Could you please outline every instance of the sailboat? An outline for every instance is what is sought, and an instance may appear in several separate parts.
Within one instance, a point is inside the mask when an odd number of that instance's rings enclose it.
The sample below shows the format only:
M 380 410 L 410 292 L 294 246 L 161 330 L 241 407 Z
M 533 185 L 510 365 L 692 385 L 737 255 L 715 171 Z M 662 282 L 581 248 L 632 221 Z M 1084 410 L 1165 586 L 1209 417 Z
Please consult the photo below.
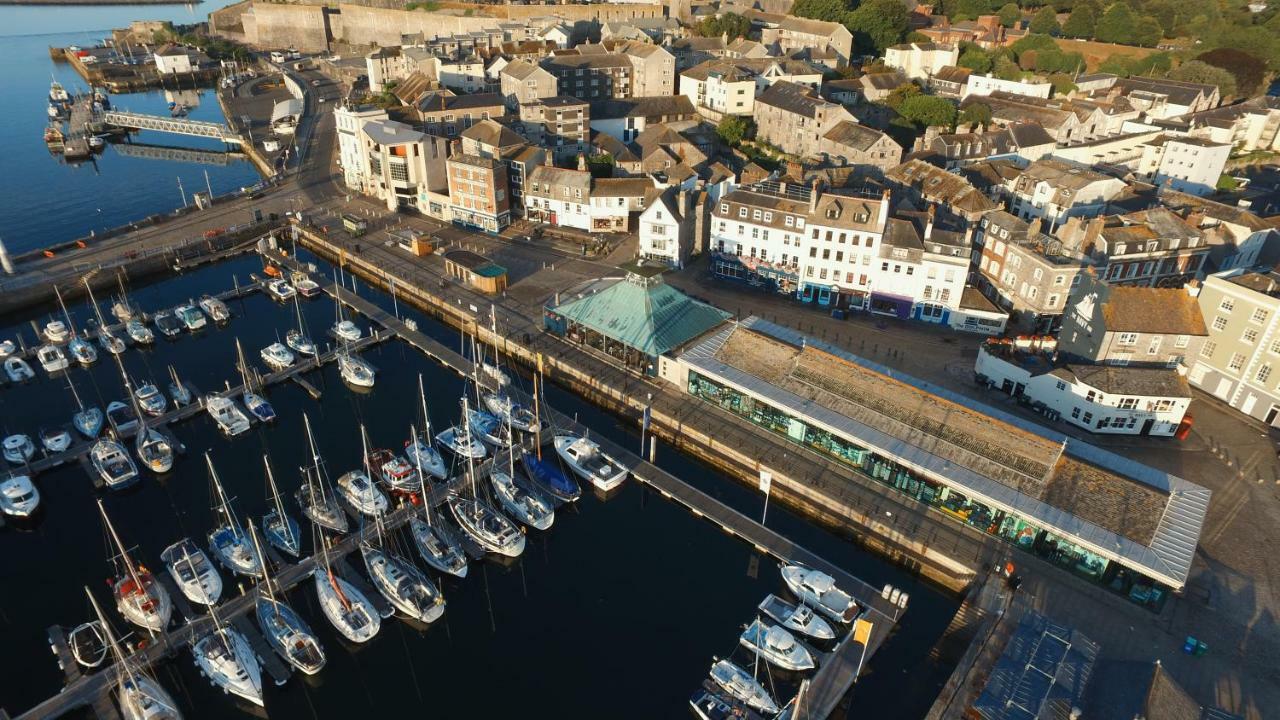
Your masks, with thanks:
M 341 378 L 350 385 L 360 388 L 370 388 L 375 385 L 376 373 L 370 365 L 358 356 L 351 355 L 349 350 L 344 346 L 337 355 L 337 361 Z
M 137 318 L 143 313 L 129 301 L 123 282 L 123 272 L 117 274 L 118 285 L 121 293 L 119 298 L 116 302 L 112 304 L 111 313 L 118 321 L 126 323 L 131 320 Z
M 531 488 L 523 488 L 515 485 L 514 452 L 513 446 L 508 452 L 507 472 L 495 470 L 490 473 L 490 480 L 494 488 L 494 492 L 503 508 L 519 521 L 528 526 L 543 530 L 549 529 L 554 521 L 554 504 L 539 492 Z
M 116 694 L 122 717 L 126 720 L 181 720 L 182 716 L 174 700 L 162 686 L 140 668 L 135 669 L 131 659 L 123 653 L 112 629 L 94 595 L 86 585 L 85 589 L 97 618 L 97 625 L 101 630 L 114 658 L 114 669 L 116 673 Z
M 105 526 L 118 553 L 115 558 L 123 566 L 123 570 L 110 582 L 118 610 L 125 619 L 138 626 L 151 631 L 161 631 L 167 626 L 172 612 L 172 602 L 167 592 L 144 566 L 135 564 L 125 548 L 108 517 L 101 499 L 98 499 L 98 506 Z
M 758 681 L 748 672 L 728 660 L 717 660 L 710 669 L 710 678 L 723 690 L 732 697 L 747 704 L 756 710 L 771 715 L 776 714 L 779 710 L 776 702 Z
M 535 414 L 539 415 L 535 435 L 535 453 L 523 452 L 521 458 L 522 465 L 527 475 L 555 498 L 567 502 L 576 501 L 581 495 L 581 489 L 573 479 L 567 476 L 557 464 L 542 458 L 542 449 L 540 408 L 539 375 L 534 375 L 534 392 Z
M 307 335 L 298 297 L 295 295 L 294 299 L 297 327 L 289 330 L 286 335 L 285 344 L 301 356 L 315 356 L 318 351 L 314 342 Z
M 126 349 L 125 343 L 111 332 L 92 293 L 88 277 L 83 281 L 98 324 L 98 340 L 102 348 L 113 355 L 118 355 Z
M 277 598 L 268 568 L 264 563 L 263 592 L 259 593 L 256 603 L 256 614 L 259 625 L 272 648 L 289 664 L 308 675 L 315 675 L 325 666 L 326 658 L 320 641 L 304 620 L 289 606 Z M 250 533 L 258 553 L 262 555 L 256 533 L 250 523 Z
M 239 366 L 244 384 L 244 390 L 242 394 L 242 400 L 247 410 L 261 422 L 267 422 L 275 420 L 276 416 L 274 409 L 264 397 L 254 391 L 254 386 L 252 382 L 252 375 L 247 365 L 239 339 L 237 337 L 236 346 Z
M 168 388 L 170 396 L 176 407 L 184 407 L 192 402 L 193 398 L 192 393 L 185 383 L 180 380 L 174 367 L 170 364 L 169 371 L 171 380 Z
M 536 414 L 516 401 L 507 389 L 510 380 L 497 364 L 499 353 L 496 340 L 498 336 L 496 322 L 496 310 L 492 304 L 490 308 L 491 320 L 491 334 L 495 338 L 494 349 L 494 365 L 482 364 L 484 372 L 497 380 L 498 390 L 491 392 L 485 392 L 481 394 L 483 405 L 492 413 L 503 421 L 508 427 L 526 432 L 533 433 L 539 431 L 539 421 Z
M 276 485 L 268 457 L 264 453 L 263 460 L 274 509 L 262 517 L 263 534 L 271 545 L 293 557 L 298 557 L 300 552 L 300 533 L 298 523 L 285 511 L 279 491 Z
M 59 290 L 55 283 L 54 290 L 60 307 L 67 322 L 70 338 L 68 345 L 68 352 L 81 366 L 88 366 L 95 362 L 98 357 L 97 352 L 93 345 L 79 336 Z
M 313 573 L 318 597 L 322 610 L 333 626 L 351 642 L 362 643 L 374 638 L 380 628 L 381 619 L 368 599 L 350 583 L 333 572 L 329 559 L 327 539 L 321 535 L 320 541 L 322 562 Z
M 86 408 L 82 402 L 73 382 L 68 374 L 67 381 L 77 405 L 78 411 L 72 415 L 72 423 L 76 430 L 90 440 L 95 439 L 99 436 L 105 420 L 105 416 L 100 408 L 95 406 Z
M 439 618 L 444 612 L 445 602 L 440 590 L 410 561 L 394 553 L 383 544 L 383 529 L 380 516 L 376 521 L 376 536 L 374 541 L 366 540 L 361 543 L 361 551 L 367 572 L 376 588 L 392 605 L 411 618 L 420 622 L 429 623 Z
M 349 504 L 360 513 L 371 517 L 375 517 L 385 512 L 388 507 L 387 498 L 374 484 L 370 477 L 369 458 L 365 428 L 361 424 L 362 452 L 363 468 L 350 471 L 342 475 L 337 482 L 338 490 Z
M 343 285 L 335 276 L 335 302 L 336 320 L 331 331 L 341 340 L 348 342 L 358 341 L 363 333 L 353 321 L 343 319 L 342 310 L 341 290 Z
M 509 557 L 517 557 L 523 552 L 525 545 L 525 536 L 522 530 L 504 515 L 479 499 L 472 458 L 467 458 L 472 497 L 465 497 L 459 494 L 451 494 L 447 502 L 455 518 L 463 530 L 486 550 Z M 467 415 L 467 400 L 463 399 L 464 419 Z
M 423 507 L 423 516 L 411 515 L 409 522 L 411 533 L 420 554 L 426 563 L 439 571 L 461 578 L 467 575 L 467 557 L 453 536 L 437 523 L 431 523 L 433 500 L 427 488 L 422 466 L 420 462 L 415 465 Z M 411 426 L 411 436 L 415 433 Z
M 211 606 L 210 613 L 215 625 L 215 630 L 197 641 L 192 648 L 196 666 L 217 688 L 260 706 L 263 704 L 260 664 L 248 641 L 240 632 L 229 626 L 223 626 L 218 617 L 216 608 Z
M 211 481 L 214 488 L 219 516 L 223 519 L 223 523 L 212 530 L 207 537 L 215 556 L 222 565 L 233 572 L 250 577 L 260 577 L 262 573 L 262 560 L 254 550 L 253 545 L 240 524 L 228 499 L 207 451 L 205 457 Z
M 217 603 L 223 590 L 222 580 L 216 568 L 201 548 L 191 539 L 185 537 L 166 548 L 161 554 L 161 558 L 174 582 L 185 597 L 192 602 L 204 605 L 213 605 Z
M 418 469 L 441 480 L 447 479 L 448 473 L 447 468 L 441 455 L 432 445 L 430 441 L 431 433 L 429 414 L 427 410 L 423 385 L 423 377 L 419 373 L 418 380 L 421 407 L 425 424 L 425 429 L 421 436 L 411 430 L 410 438 L 405 444 L 405 453 L 410 463 L 416 465 Z
M 347 517 L 337 501 L 335 493 L 329 483 L 327 474 L 313 437 L 308 417 L 304 412 L 304 424 L 313 461 L 310 466 L 302 469 L 306 482 L 296 493 L 296 499 L 305 516 L 318 526 L 339 533 L 347 533 L 349 525 Z
M 166 473 L 172 469 L 176 455 L 175 449 L 168 439 L 157 430 L 148 426 L 144 417 L 140 415 L 138 430 L 135 436 L 135 452 L 144 465 L 154 473 Z

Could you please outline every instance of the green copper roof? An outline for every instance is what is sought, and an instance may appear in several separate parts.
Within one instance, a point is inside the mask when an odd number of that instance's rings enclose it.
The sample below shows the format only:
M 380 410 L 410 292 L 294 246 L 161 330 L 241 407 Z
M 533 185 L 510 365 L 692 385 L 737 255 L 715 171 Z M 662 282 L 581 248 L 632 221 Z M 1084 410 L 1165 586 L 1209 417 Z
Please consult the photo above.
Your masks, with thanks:
M 651 356 L 661 355 L 701 335 L 724 322 L 731 314 L 694 300 L 657 279 L 641 278 L 633 275 L 596 292 L 564 303 L 552 310 L 559 315 Z

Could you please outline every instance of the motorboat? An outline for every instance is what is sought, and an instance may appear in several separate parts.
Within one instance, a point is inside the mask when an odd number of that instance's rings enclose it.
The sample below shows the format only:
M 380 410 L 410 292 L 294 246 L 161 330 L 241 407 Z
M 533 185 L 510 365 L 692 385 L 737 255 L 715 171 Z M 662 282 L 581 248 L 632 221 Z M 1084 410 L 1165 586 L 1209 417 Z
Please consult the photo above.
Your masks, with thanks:
M 558 454 L 575 474 L 589 482 L 601 491 L 608 492 L 619 486 L 627 478 L 628 471 L 602 452 L 598 444 L 588 438 L 569 435 L 557 435 L 554 439 L 554 446 Z
M 204 328 L 207 324 L 207 319 L 203 312 L 197 307 L 193 305 L 187 304 L 174 309 L 175 315 L 181 324 L 189 331 L 194 332 Z
M 459 525 L 468 535 L 488 551 L 508 557 L 517 557 L 524 551 L 526 540 L 523 531 L 510 520 L 495 509 L 478 500 L 457 495 L 453 495 L 448 498 L 447 503 Z
M 497 417 L 486 412 L 478 410 L 469 410 L 467 420 L 468 426 L 472 435 L 495 447 L 502 448 L 510 447 L 512 440 L 511 432 Z
M 576 501 L 581 495 L 581 489 L 575 481 L 569 477 L 554 463 L 540 458 L 533 453 L 525 452 L 521 456 L 522 465 L 527 475 L 531 478 L 554 497 L 563 501 L 570 502 Z
M 295 272 L 291 274 L 290 279 L 298 294 L 304 297 L 309 298 L 316 297 L 321 293 L 322 289 L 320 285 L 306 274 L 301 272 Z
M 319 639 L 303 619 L 286 603 L 264 594 L 258 597 L 256 605 L 256 617 L 263 634 L 276 653 L 292 666 L 307 675 L 315 675 L 326 665 L 326 658 Z
M 414 468 L 406 459 L 388 450 L 382 449 L 375 449 L 368 455 L 367 462 L 370 469 L 383 484 L 393 491 L 406 492 L 413 492 L 417 490 L 419 485 Z
M 418 467 L 425 473 L 441 480 L 447 479 L 448 475 L 447 467 L 439 451 L 426 442 L 423 436 L 418 436 L 405 443 L 405 454 L 408 460 L 413 466 Z
M 365 542 L 361 547 L 365 568 L 375 587 L 393 606 L 409 617 L 423 623 L 433 622 L 443 614 L 445 607 L 443 595 L 424 573 L 410 562 L 382 549 Z
M 549 529 L 554 521 L 554 507 L 550 500 L 544 497 L 535 490 L 522 488 L 516 485 L 510 475 L 499 471 L 495 471 L 490 474 L 490 479 L 499 502 L 515 519 L 528 526 L 541 530 Z
M 61 453 L 69 449 L 73 441 L 72 435 L 63 428 L 42 428 L 39 432 L 39 437 L 43 448 L 50 454 L 56 454 Z
M 274 421 L 277 417 L 273 406 L 262 395 L 249 391 L 243 392 L 242 399 L 246 408 L 255 418 L 261 422 L 269 422 Z
M 102 327 L 98 335 L 99 345 L 110 354 L 114 355 L 118 355 L 124 352 L 127 346 L 123 340 L 115 335 L 106 327 Z
M 37 349 L 37 359 L 43 369 L 50 374 L 67 369 L 70 363 L 63 350 L 58 345 L 44 345 Z
M 467 433 L 465 429 L 454 426 L 447 429 L 436 435 L 435 439 L 439 444 L 462 458 L 481 459 L 487 456 L 488 451 L 483 442 Z
M 360 340 L 363 335 L 362 330 L 353 322 L 349 320 L 340 320 L 333 325 L 332 331 L 335 336 L 342 340 L 349 342 L 354 342 Z
M 270 490 L 270 494 L 273 508 L 262 517 L 262 528 L 267 541 L 275 548 L 295 558 L 301 554 L 301 535 L 298 523 L 286 512 L 267 456 L 264 454 L 263 459 Z
M 318 351 L 317 347 L 313 341 L 298 329 L 291 329 L 286 333 L 285 344 L 296 353 L 303 356 L 315 356 Z
M 86 138 L 89 147 L 95 149 L 99 149 L 103 148 L 105 144 L 105 140 L 99 135 L 89 134 Z
M 107 419 L 118 436 L 124 436 L 133 432 L 137 428 L 138 417 L 132 405 L 121 401 L 111 401 L 107 406 Z
M 223 582 L 216 568 L 202 549 L 191 538 L 185 538 L 165 548 L 160 556 L 176 586 L 189 601 L 202 605 L 216 605 L 223 591 Z
M 207 539 L 216 559 L 227 569 L 235 573 L 250 577 L 261 577 L 263 572 L 263 562 L 250 537 L 241 526 L 213 465 L 210 456 L 206 452 L 205 457 L 211 481 L 215 492 L 217 513 L 223 522 L 210 531 Z
M 270 281 L 266 284 L 266 292 L 273 298 L 280 301 L 286 301 L 292 299 L 296 294 L 296 290 L 288 281 L 281 278 L 277 278 Z
M 537 432 L 539 423 L 536 415 L 530 410 L 516 401 L 506 394 L 487 393 L 482 396 L 485 405 L 489 412 L 498 417 L 507 425 L 515 429 L 530 433 Z
M 155 339 L 154 332 L 140 319 L 136 318 L 132 318 L 125 322 L 125 329 L 128 336 L 136 343 L 142 345 L 149 345 L 153 343 Z
M 174 445 L 165 435 L 156 429 L 149 427 L 143 421 L 135 437 L 135 451 L 139 459 L 148 470 L 158 474 L 168 473 L 173 467 L 176 455 Z
M 337 487 L 342 496 L 356 511 L 373 518 L 387 511 L 388 504 L 387 498 L 371 481 L 366 473 L 362 470 L 351 470 L 337 479 Z
M 155 384 L 147 382 L 135 389 L 134 394 L 139 406 L 145 413 L 153 417 L 158 417 L 164 414 L 168 406 L 167 398 Z
M 380 629 L 381 619 L 366 596 L 351 583 L 334 573 L 328 562 L 327 550 L 322 552 L 323 564 L 317 567 L 313 574 L 321 609 L 334 627 L 351 642 L 362 643 L 372 639 Z
M 20 465 L 27 463 L 34 454 L 36 448 L 30 437 L 25 434 L 15 434 L 3 438 L 2 447 L 4 459 L 13 464 Z
M 295 361 L 295 356 L 293 352 L 281 342 L 275 342 L 262 349 L 260 353 L 262 360 L 272 369 L 278 371 L 290 367 Z
M 859 609 L 853 598 L 847 593 L 835 586 L 834 579 L 828 574 L 797 564 L 781 565 L 781 574 L 789 589 L 805 604 L 839 622 L 848 623 L 855 619 Z
M 372 367 L 359 357 L 343 352 L 338 355 L 339 372 L 342 379 L 353 386 L 366 388 L 373 387 L 375 380 L 375 373 Z
M 727 660 L 717 660 L 711 667 L 709 674 L 714 683 L 732 697 L 763 713 L 774 715 L 779 711 L 778 705 L 761 684 L 747 671 Z
M 805 604 L 794 605 L 772 594 L 768 594 L 758 607 L 764 616 L 780 624 L 787 629 L 817 640 L 830 640 L 835 638 L 835 632 L 832 626 Z
M 136 466 L 122 445 L 114 440 L 106 439 L 100 439 L 94 443 L 90 450 L 90 461 L 93 468 L 98 474 L 107 488 L 112 489 L 120 489 L 132 484 L 138 480 L 138 472 Z
M 104 662 L 109 651 L 108 642 L 101 622 L 95 620 L 80 624 L 66 633 L 66 643 L 74 658 L 80 666 L 91 669 L 98 667 Z
M 812 654 L 796 640 L 794 636 L 784 628 L 767 623 L 757 618 L 746 629 L 740 637 L 740 644 L 754 652 L 758 652 L 761 658 L 782 669 L 801 671 L 813 669 L 816 665 Z
M 140 311 L 127 301 L 127 298 L 122 297 L 111 304 L 110 314 L 120 322 L 124 323 L 141 315 Z
M 227 305 L 222 300 L 207 294 L 202 296 L 198 302 L 198 307 L 210 318 L 215 322 L 219 323 L 224 322 L 230 319 L 231 313 Z
M 467 558 L 464 552 L 453 537 L 437 524 L 431 524 L 421 517 L 414 515 L 409 520 L 410 531 L 420 555 L 427 564 L 440 572 L 463 578 L 467 575 Z
M 89 407 L 72 414 L 72 424 L 76 430 L 88 439 L 96 439 L 99 435 L 105 421 L 105 417 L 101 409 L 97 407 Z
M 219 395 L 208 395 L 206 399 L 206 409 L 222 432 L 229 436 L 236 436 L 249 430 L 251 426 L 249 420 L 233 400 Z
M 88 366 L 94 363 L 98 358 L 98 354 L 96 348 L 88 341 L 78 336 L 72 338 L 68 345 L 68 351 L 72 358 L 82 366 Z
M 101 516 L 116 549 L 117 574 L 110 583 L 118 611 L 130 622 L 144 629 L 159 632 L 167 626 L 172 613 L 172 601 L 168 593 L 145 566 L 135 563 L 116 532 L 107 515 L 100 498 L 98 504 Z
M 168 387 L 169 394 L 176 407 L 184 407 L 193 401 L 193 397 L 191 391 L 186 384 L 181 381 L 174 368 L 171 365 L 169 369 L 171 380 Z
M 167 337 L 175 337 L 181 333 L 184 324 L 172 310 L 162 310 L 157 312 L 153 319 L 154 324 L 161 334 Z
M 198 640 L 192 648 L 197 667 L 216 687 L 259 706 L 263 705 L 260 664 L 248 641 L 240 632 L 230 627 L 220 627 Z
M 35 373 L 27 362 L 20 357 L 15 356 L 11 356 L 5 359 L 4 366 L 5 373 L 11 382 L 18 383 L 24 382 L 35 378 Z
M 7 339 L 3 341 L 0 341 L 0 358 L 7 358 L 17 351 L 17 345 L 11 340 Z
M 26 518 L 34 514 L 40 504 L 40 496 L 37 489 L 28 476 L 24 475 L 11 476 L 0 482 L 0 511 L 5 515 L 17 518 Z
M 43 330 L 43 334 L 46 340 L 50 343 L 62 343 L 68 340 L 70 332 L 69 326 L 61 320 L 54 319 L 45 324 Z

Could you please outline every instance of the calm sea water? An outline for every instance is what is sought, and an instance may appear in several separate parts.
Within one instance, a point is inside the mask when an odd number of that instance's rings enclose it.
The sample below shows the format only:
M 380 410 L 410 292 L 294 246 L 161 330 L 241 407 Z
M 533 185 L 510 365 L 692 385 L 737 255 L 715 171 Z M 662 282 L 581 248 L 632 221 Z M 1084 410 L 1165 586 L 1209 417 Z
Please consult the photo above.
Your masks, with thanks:
M 211 187 L 216 195 L 255 183 L 259 176 L 246 160 L 218 166 L 123 157 L 109 147 L 96 161 L 68 165 L 49 153 L 43 141 L 49 83 L 55 77 L 68 89 L 85 90 L 85 84 L 69 65 L 53 63 L 48 54 L 49 46 L 92 45 L 134 19 L 167 19 L 181 24 L 202 20 L 209 11 L 228 3 L 224 0 L 192 6 L 0 7 L 0 146 L 5 192 L 0 195 L 0 236 L 13 253 L 40 248 L 183 206 L 179 178 L 187 195 Z M 167 114 L 169 97 L 158 91 L 112 96 L 114 106 L 151 114 Z M 133 136 L 137 142 L 208 149 L 222 149 L 219 143 L 197 138 L 143 132 Z M 189 117 L 220 122 L 223 116 L 211 89 L 205 90 Z
M 713 655 L 749 662 L 736 638 L 765 593 L 784 591 L 773 562 L 753 559 L 750 548 L 659 496 L 631 483 L 607 502 L 591 496 L 560 512 L 550 533 L 531 532 L 525 555 L 511 567 L 476 562 L 467 579 L 442 581 L 448 605 L 444 618 L 423 632 L 391 620 L 368 646 L 350 647 L 340 641 L 316 606 L 313 585 L 304 582 L 288 598 L 324 639 L 330 663 L 318 677 L 267 689 L 267 712 L 279 718 L 415 715 L 442 717 L 560 716 L 651 719 L 688 717 L 687 695 L 705 675 Z M 242 517 L 259 518 L 268 508 L 261 455 L 268 454 L 286 492 L 299 486 L 298 465 L 307 459 L 301 414 L 309 413 L 332 476 L 357 466 L 360 457 L 359 424 L 364 423 L 375 446 L 399 447 L 416 415 L 416 376 L 423 372 L 436 426 L 456 420 L 462 383 L 457 376 L 397 341 L 367 353 L 380 372 L 372 393 L 353 394 L 330 367 L 314 380 L 324 393 L 317 402 L 291 383 L 269 389 L 281 421 L 233 440 L 223 439 L 204 415 L 173 428 L 190 450 L 168 477 L 147 477 L 137 488 L 103 498 L 126 543 L 155 568 L 162 548 L 186 534 L 202 542 L 213 521 L 210 486 L 200 455 L 208 450 Z M 72 465 L 39 477 L 45 511 L 34 526 L 0 530 L 0 701 L 11 712 L 26 709 L 60 688 L 61 675 L 48 651 L 44 629 L 53 624 L 72 626 L 90 617 L 82 585 L 108 600 L 109 550 L 93 506 L 96 495 L 84 470 Z M 949 669 L 931 664 L 927 654 L 956 609 L 956 600 L 777 507 L 769 513 L 769 524 L 877 586 L 891 582 L 913 594 L 903 625 L 876 657 L 855 697 L 852 717 L 917 718 L 925 711 Z M 293 310 L 259 295 L 234 304 L 231 323 L 122 355 L 127 372 L 136 379 L 163 383 L 170 365 L 203 390 L 235 380 L 235 341 L 238 337 L 255 365 L 258 350 L 283 335 L 293 322 Z M 43 425 L 67 423 L 73 404 L 65 383 L 42 374 L 32 385 L 0 389 L 0 432 L 34 432 Z M 136 303 L 150 311 L 226 287 L 261 266 L 252 257 L 131 291 Z M 242 711 L 198 676 L 188 654 L 160 667 L 159 678 L 176 694 L 188 718 L 225 718 Z M 659 464 L 750 513 L 759 512 L 760 496 L 668 447 L 658 447 Z M 617 441 L 634 446 L 639 438 L 615 418 L 552 386 L 548 402 Z M 100 405 L 123 394 L 113 363 L 100 361 L 94 368 L 70 371 L 80 393 Z M 304 302 L 306 324 L 317 339 L 334 322 L 329 299 Z M 419 317 L 422 327 L 445 343 L 458 344 L 457 333 Z M 27 324 L 0 330 L 0 337 L 33 333 Z M 390 308 L 390 299 L 360 285 L 360 292 Z M 81 305 L 72 312 L 81 323 L 90 315 Z M 125 623 L 109 609 L 117 629 Z

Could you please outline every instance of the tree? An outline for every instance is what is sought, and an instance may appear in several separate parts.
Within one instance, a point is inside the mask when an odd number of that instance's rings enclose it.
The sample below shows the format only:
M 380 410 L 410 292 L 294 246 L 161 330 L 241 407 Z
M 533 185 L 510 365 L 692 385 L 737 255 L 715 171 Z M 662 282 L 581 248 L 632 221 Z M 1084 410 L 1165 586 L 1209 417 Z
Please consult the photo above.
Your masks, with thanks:
M 1077 88 L 1073 81 L 1073 76 L 1065 73 L 1055 73 L 1050 75 L 1048 79 L 1053 87 L 1053 92 L 1055 96 L 1066 95 L 1076 90 Z
M 993 66 L 992 74 L 999 78 L 1009 80 L 1015 80 L 1020 78 L 1022 74 L 1021 70 L 1014 61 L 1007 56 L 1002 56 L 997 59 Z
M 736 13 L 729 12 L 717 17 L 704 18 L 694 29 L 697 34 L 704 37 L 720 37 L 727 34 L 729 39 L 733 39 L 747 36 L 751 28 L 751 23 L 749 19 Z
M 1121 44 L 1133 44 L 1138 31 L 1139 18 L 1129 5 L 1123 2 L 1115 2 L 1107 8 L 1098 20 L 1094 37 L 1097 41 Z
M 986 51 L 975 45 L 965 49 L 960 55 L 957 62 L 957 66 L 967 68 L 978 74 L 984 74 L 992 70 L 993 62 L 991 57 Z
M 844 23 L 853 35 L 860 50 L 867 54 L 883 54 L 884 49 L 901 41 L 909 26 L 909 14 L 901 0 L 868 0 L 846 16 Z
M 1022 16 L 1021 10 L 1016 3 L 1007 3 L 999 9 L 997 13 L 1003 27 L 1013 27 Z
M 1057 35 L 1061 30 L 1058 22 L 1056 13 L 1053 8 L 1046 6 L 1037 12 L 1033 17 L 1029 25 L 1029 29 L 1031 33 L 1047 35 Z
M 988 14 L 992 7 L 989 0 L 956 0 L 954 9 L 950 12 L 951 18 L 958 21 L 967 20 L 972 20 L 982 15 Z
M 956 119 L 957 113 L 955 105 L 946 99 L 935 96 L 918 95 L 905 99 L 898 108 L 899 115 L 919 126 L 925 127 L 934 126 L 952 127 Z
M 1222 174 L 1216 184 L 1216 190 L 1220 192 L 1224 192 L 1228 193 L 1236 190 L 1239 185 L 1239 181 L 1233 176 L 1226 174 Z
M 588 170 L 593 178 L 608 178 L 612 177 L 615 165 L 615 161 L 612 155 L 608 153 L 602 153 L 586 158 Z
M 1094 36 L 1097 19 L 1093 10 L 1088 4 L 1074 8 L 1067 21 L 1062 27 L 1062 32 L 1065 36 L 1073 38 L 1090 38 Z
M 795 16 L 837 22 L 843 22 L 850 9 L 848 3 L 844 0 L 796 0 L 791 9 L 791 14 Z
M 716 127 L 716 133 L 725 144 L 734 147 L 747 137 L 750 129 L 749 120 L 745 118 L 733 116 L 725 116 Z
M 984 128 L 992 122 L 992 113 L 991 109 L 988 105 L 981 103 L 972 103 L 961 110 L 956 120 L 957 127 L 963 126 L 968 127 L 976 124 Z
M 1194 59 L 1226 70 L 1235 78 L 1237 91 L 1242 96 L 1252 96 L 1261 90 L 1266 74 L 1265 62 L 1246 52 L 1232 48 L 1219 48 L 1201 54 Z
M 921 95 L 921 91 L 920 87 L 913 83 L 908 82 L 891 91 L 884 101 L 884 104 L 897 111 L 905 101 L 911 98 Z
M 1187 82 L 1200 83 L 1215 85 L 1219 88 L 1220 95 L 1225 99 L 1236 95 L 1236 80 L 1231 73 L 1223 69 L 1199 60 L 1189 60 L 1168 73 L 1171 79 Z

